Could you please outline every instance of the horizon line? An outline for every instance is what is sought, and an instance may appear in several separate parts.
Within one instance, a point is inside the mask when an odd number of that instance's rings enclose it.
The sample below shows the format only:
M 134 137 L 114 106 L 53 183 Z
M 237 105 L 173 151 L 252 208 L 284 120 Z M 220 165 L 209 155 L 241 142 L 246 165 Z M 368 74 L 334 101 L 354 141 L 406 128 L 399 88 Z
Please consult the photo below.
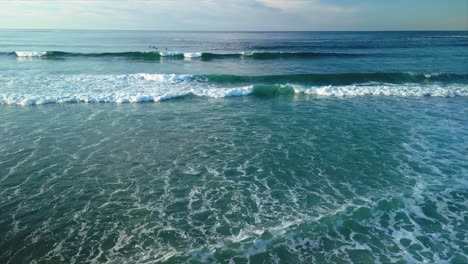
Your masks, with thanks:
M 394 29 L 372 30 L 195 30 L 173 29 L 94 29 L 72 28 L 1 28 L 0 26 L 0 30 L 69 30 L 96 31 L 151 31 L 174 32 L 418 32 L 418 31 L 422 32 L 427 31 L 427 32 L 434 31 L 458 31 L 462 32 L 464 31 L 468 31 L 468 29 Z

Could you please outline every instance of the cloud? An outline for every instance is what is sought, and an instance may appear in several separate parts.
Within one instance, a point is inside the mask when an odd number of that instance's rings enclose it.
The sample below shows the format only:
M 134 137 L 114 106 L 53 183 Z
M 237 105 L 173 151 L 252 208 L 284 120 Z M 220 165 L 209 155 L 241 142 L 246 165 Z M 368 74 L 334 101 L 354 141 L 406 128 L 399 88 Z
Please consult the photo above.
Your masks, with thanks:
M 350 13 L 355 10 L 332 5 L 326 5 L 316 0 L 292 0 L 288 1 L 276 0 L 221 0 L 156 0 L 152 1 L 134 0 L 109 0 L 105 1 L 67 0 L 46 0 L 24 1 L 7 1 L 0 10 L 0 26 L 9 28 L 73 28 L 96 29 L 158 29 L 199 30 L 316 30 L 327 26 L 331 21 L 325 17 Z
M 348 26 L 353 24 L 360 10 L 357 6 L 341 6 L 323 3 L 322 1 L 316 0 L 292 0 L 288 1 L 284 0 L 255 0 L 259 3 L 267 7 L 276 9 L 282 13 L 293 17 L 300 18 L 302 22 L 298 24 L 302 30 L 346 30 Z
M 397 1 L 366 1 L 348 0 L 344 1 L 332 0 L 99 0 L 95 1 L 91 0 L 0 0 L 0 28 L 49 28 L 64 29 L 68 28 L 89 29 L 137 29 L 170 30 L 357 30 L 398 28 L 402 29 L 431 28 L 455 28 L 466 29 L 466 1 L 457 0 L 457 5 L 450 6 L 436 0 L 426 0 L 439 5 L 421 5 L 417 3 L 408 4 Z M 444 9 L 445 15 L 439 11 Z
M 284 12 L 301 13 L 314 12 L 336 13 L 334 14 L 341 13 L 353 13 L 358 11 L 358 8 L 354 7 L 343 7 L 335 5 L 324 4 L 317 0 L 289 0 L 291 1 L 283 0 L 256 0 L 257 2 L 269 7 L 278 9 Z

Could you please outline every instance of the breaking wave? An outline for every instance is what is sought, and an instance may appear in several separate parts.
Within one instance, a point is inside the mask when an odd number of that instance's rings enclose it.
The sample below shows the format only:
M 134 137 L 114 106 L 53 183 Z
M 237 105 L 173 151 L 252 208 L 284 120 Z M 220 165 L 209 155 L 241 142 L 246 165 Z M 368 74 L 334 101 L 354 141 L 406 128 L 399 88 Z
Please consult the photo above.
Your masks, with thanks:
M 286 58 L 309 58 L 332 57 L 357 57 L 364 56 L 367 54 L 351 53 L 316 52 L 250 52 L 226 53 L 194 52 L 164 51 L 147 51 L 114 52 L 94 53 L 82 53 L 58 51 L 16 51 L 13 53 L 6 53 L 14 55 L 18 57 L 34 57 L 46 59 L 62 58 L 67 57 L 93 57 L 97 58 L 104 57 L 120 57 L 130 59 L 151 60 L 165 58 L 171 58 L 175 59 L 180 58 L 198 58 L 206 60 L 214 59 L 233 58 L 267 59 Z
M 280 96 L 298 94 L 327 97 L 384 96 L 412 97 L 427 96 L 447 97 L 468 96 L 468 85 L 460 80 L 466 80 L 466 75 L 441 74 L 437 75 L 393 74 L 357 74 L 341 75 L 337 74 L 327 75 L 319 74 L 297 75 L 259 76 L 208 75 L 173 74 L 143 74 L 111 75 L 60 75 L 38 76 L 0 76 L 0 104 L 13 105 L 37 105 L 55 103 L 124 103 L 153 102 L 189 96 L 217 98 L 252 95 L 257 96 Z M 439 81 L 447 79 L 460 81 L 444 83 Z M 406 77 L 400 80 L 396 77 Z M 341 84 L 338 82 L 333 80 L 341 80 Z M 343 78 L 348 80 L 343 82 Z M 330 82 L 324 85 L 326 81 Z

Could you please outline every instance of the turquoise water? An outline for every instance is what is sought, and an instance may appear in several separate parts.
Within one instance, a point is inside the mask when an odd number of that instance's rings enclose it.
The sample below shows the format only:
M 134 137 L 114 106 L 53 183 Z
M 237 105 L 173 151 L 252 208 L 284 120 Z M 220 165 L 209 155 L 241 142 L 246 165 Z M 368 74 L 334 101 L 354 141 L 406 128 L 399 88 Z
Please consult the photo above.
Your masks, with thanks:
M 467 50 L 467 32 L 327 32 L 267 33 L 223 32 L 23 31 L 1 30 L 0 39 L 0 263 L 406 263 L 466 263 L 468 259 L 467 235 L 468 161 L 467 99 L 468 91 Z

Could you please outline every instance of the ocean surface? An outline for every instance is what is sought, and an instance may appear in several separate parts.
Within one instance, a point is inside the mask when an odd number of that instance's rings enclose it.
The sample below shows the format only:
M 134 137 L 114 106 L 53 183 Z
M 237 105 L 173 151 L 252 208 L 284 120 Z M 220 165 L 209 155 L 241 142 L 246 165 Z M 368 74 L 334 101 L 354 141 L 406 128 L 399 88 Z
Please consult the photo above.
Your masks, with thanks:
M 0 30 L 0 263 L 391 263 L 468 263 L 468 32 L 200 32 L 40 30 Z

